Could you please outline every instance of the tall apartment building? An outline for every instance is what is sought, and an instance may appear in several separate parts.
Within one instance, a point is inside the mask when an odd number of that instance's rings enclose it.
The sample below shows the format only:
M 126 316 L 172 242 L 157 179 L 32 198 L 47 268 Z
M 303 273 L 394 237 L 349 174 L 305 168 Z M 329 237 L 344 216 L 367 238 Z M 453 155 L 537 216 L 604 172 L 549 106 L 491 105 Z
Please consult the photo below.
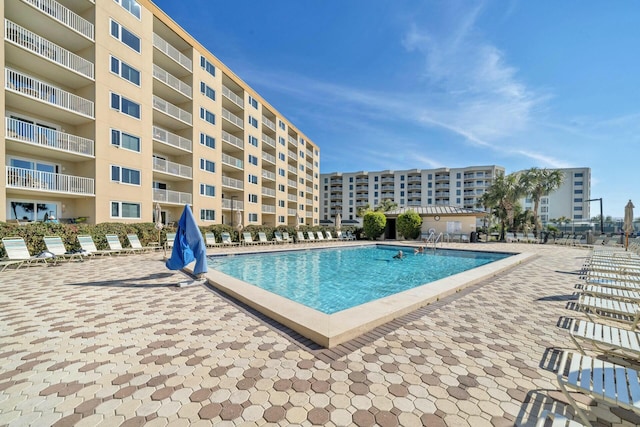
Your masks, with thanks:
M 356 216 L 358 208 L 368 205 L 374 207 L 386 200 L 394 202 L 400 207 L 423 206 L 450 206 L 476 209 L 478 200 L 490 185 L 497 174 L 506 172 L 503 167 L 494 165 L 490 166 L 475 166 L 463 168 L 416 169 L 397 171 L 390 170 L 373 172 L 336 173 L 321 174 L 320 209 L 320 219 L 325 220 L 332 220 L 339 212 L 343 220 L 359 220 Z
M 540 201 L 539 210 L 538 214 L 542 223 L 546 224 L 552 219 L 556 219 L 564 217 L 574 221 L 586 221 L 591 218 L 590 211 L 590 204 L 588 200 L 591 199 L 591 169 L 586 167 L 574 168 L 558 169 L 564 173 L 563 182 L 559 189 L 546 196 L 542 197 Z M 521 199 L 521 205 L 526 209 L 533 210 L 533 201 L 530 199 Z
M 0 222 L 12 219 L 41 220 L 47 215 L 96 223 L 113 221 L 124 222 L 154 221 L 154 207 L 160 203 L 163 222 L 177 221 L 185 203 L 189 203 L 201 225 L 236 222 L 271 225 L 318 224 L 320 148 L 149 0 L 9 0 L 1 2 L 5 32 L 0 57 L 4 67 L 1 105 L 5 120 L 0 157 L 5 166 L 5 179 L 0 180 Z

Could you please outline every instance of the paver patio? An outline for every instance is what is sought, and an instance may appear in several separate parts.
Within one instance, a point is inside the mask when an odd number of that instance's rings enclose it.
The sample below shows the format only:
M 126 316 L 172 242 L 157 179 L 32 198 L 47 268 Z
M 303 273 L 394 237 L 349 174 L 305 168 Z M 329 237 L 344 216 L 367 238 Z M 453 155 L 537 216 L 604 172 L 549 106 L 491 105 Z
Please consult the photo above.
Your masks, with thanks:
M 585 316 L 566 307 L 577 299 L 575 285 L 581 283 L 578 273 L 589 250 L 547 245 L 493 244 L 446 244 L 451 247 L 491 250 L 523 250 L 536 252 L 539 256 L 509 271 L 428 306 L 333 349 L 323 349 L 206 286 L 179 288 L 174 285 L 186 279 L 184 274 L 165 269 L 161 252 L 121 257 L 110 257 L 54 266 L 25 268 L 0 274 L 0 425 L 57 425 L 100 426 L 273 425 L 490 426 L 533 425 L 543 409 L 574 415 L 557 386 L 555 369 L 563 349 L 575 350 L 563 325 L 564 318 Z M 595 426 L 631 426 L 640 424 L 639 416 L 575 394 L 578 401 L 589 405 L 588 413 Z

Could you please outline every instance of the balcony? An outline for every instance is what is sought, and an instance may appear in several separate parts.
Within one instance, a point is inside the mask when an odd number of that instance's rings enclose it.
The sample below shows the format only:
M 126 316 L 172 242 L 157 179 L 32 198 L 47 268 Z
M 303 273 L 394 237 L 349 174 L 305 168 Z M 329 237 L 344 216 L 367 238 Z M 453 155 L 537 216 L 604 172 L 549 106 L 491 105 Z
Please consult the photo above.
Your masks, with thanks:
M 94 196 L 95 192 L 94 179 L 90 178 L 60 174 L 29 169 L 6 166 L 6 175 L 7 189 L 23 190 L 31 192 L 33 191 L 47 193 L 63 193 L 68 195 L 85 196 Z
M 262 176 L 263 178 L 268 180 L 275 181 L 276 179 L 276 174 L 272 172 L 265 170 L 262 171 Z
M 287 209 L 287 214 L 290 216 L 296 216 L 297 214 L 297 210 L 295 209 Z
M 83 158 L 94 157 L 94 141 L 86 138 L 58 131 L 54 129 L 46 128 L 22 121 L 6 117 L 5 133 L 8 141 L 21 141 L 16 144 L 11 144 L 11 149 L 15 151 L 19 151 L 27 153 L 32 153 L 40 147 L 47 150 L 46 156 L 61 159 L 72 160 L 82 160 L 76 156 L 80 156 Z M 51 151 L 58 151 L 54 155 Z
M 192 115 L 188 112 L 155 95 L 153 97 L 153 108 L 178 121 L 181 123 L 191 126 L 192 122 Z M 167 125 L 172 126 L 178 127 L 181 125 L 171 121 Z
M 288 194 L 287 197 L 288 201 L 295 202 L 297 202 L 298 199 L 297 195 L 293 194 Z
M 241 108 L 244 109 L 244 102 L 242 98 L 234 93 L 229 89 L 225 86 L 223 84 L 222 89 L 222 93 L 224 97 L 225 97 Z
M 164 84 L 164 88 L 157 85 L 154 88 L 154 92 L 173 102 L 184 102 L 185 98 L 192 99 L 192 87 L 188 84 L 182 81 L 157 65 L 153 63 L 153 78 Z M 178 95 L 174 93 L 178 91 Z
M 242 170 L 243 168 L 243 161 L 240 159 L 231 156 L 224 153 L 222 153 L 222 163 Z
M 291 165 L 287 165 L 287 168 L 288 172 L 293 174 L 297 175 L 297 171 L 296 167 Z
M 276 196 L 276 191 L 273 189 L 265 187 L 263 187 L 262 190 L 262 195 L 266 197 L 271 197 L 275 198 Z
M 223 176 L 222 179 L 222 186 L 225 187 L 242 190 L 244 186 L 244 182 L 240 180 L 232 178 L 227 176 Z
M 243 148 L 243 140 L 223 130 L 222 133 L 222 141 L 234 146 L 242 150 Z
M 66 122 L 75 125 L 87 122 L 87 119 L 94 120 L 94 103 L 87 99 L 80 97 L 44 82 L 9 68 L 5 68 L 5 87 L 8 91 L 6 95 L 7 101 L 7 106 L 16 107 L 46 117 L 54 121 Z
M 154 187 L 152 197 L 154 202 L 175 204 L 179 205 L 192 204 L 192 194 L 190 193 L 181 192 L 162 189 L 155 189 Z
M 16 46 L 35 54 L 38 59 L 37 63 L 29 62 L 27 58 L 21 55 L 13 49 L 7 49 L 7 55 L 9 60 L 28 69 L 37 69 L 43 74 L 53 73 L 55 80 L 66 86 L 74 88 L 81 87 L 88 83 L 87 79 L 94 80 L 94 67 L 93 63 L 34 33 L 10 21 L 5 19 L 5 39 Z M 76 74 L 61 72 L 60 68 L 68 70 Z
M 154 157 L 153 160 L 153 171 L 158 172 L 176 177 L 179 177 L 187 179 L 192 179 L 192 167 L 181 164 Z
M 239 128 L 244 130 L 244 127 L 243 120 L 239 117 L 232 113 L 228 110 L 224 108 L 222 108 L 222 117 Z
M 262 121 L 263 124 L 268 128 L 274 131 L 276 130 L 276 127 L 274 122 L 263 116 Z
M 288 142 L 295 147 L 299 146 L 298 145 L 298 143 L 297 139 L 291 136 L 288 136 Z
M 244 202 L 233 199 L 222 199 L 222 208 L 228 210 L 237 210 L 242 211 L 244 208 Z
M 177 64 L 183 68 L 190 73 L 192 72 L 192 61 L 169 43 L 157 34 L 155 32 L 153 35 L 153 46 Z
M 192 152 L 192 141 L 188 139 L 172 133 L 166 130 L 156 126 L 153 126 L 153 140 L 160 142 L 169 146 L 176 148 L 180 150 L 175 154 L 183 154 L 183 150 L 187 152 Z
M 262 207 L 262 213 L 273 214 L 277 213 L 276 212 L 276 207 L 273 205 L 267 205 L 263 204 Z
M 408 176 L 407 180 L 409 183 L 414 182 L 420 183 L 421 181 L 421 177 L 419 176 Z
M 276 159 L 273 155 L 263 152 L 262 155 L 262 159 L 267 162 L 275 165 L 276 163 Z
M 296 181 L 288 179 L 287 182 L 288 180 L 288 186 L 292 188 L 297 188 L 298 186 Z
M 296 161 L 297 161 L 298 157 L 296 153 L 290 150 L 288 150 L 288 157 L 293 160 Z
M 276 148 L 276 144 L 275 139 L 263 134 L 262 137 L 262 143 L 273 148 Z
M 94 40 L 94 25 L 60 3 L 54 0 L 22 0 L 20 1 L 8 1 L 5 5 L 5 16 L 13 19 L 21 25 L 40 30 L 40 34 L 55 42 L 77 51 L 93 44 Z M 39 13 L 33 13 L 35 8 Z M 68 5 L 70 2 L 65 1 Z

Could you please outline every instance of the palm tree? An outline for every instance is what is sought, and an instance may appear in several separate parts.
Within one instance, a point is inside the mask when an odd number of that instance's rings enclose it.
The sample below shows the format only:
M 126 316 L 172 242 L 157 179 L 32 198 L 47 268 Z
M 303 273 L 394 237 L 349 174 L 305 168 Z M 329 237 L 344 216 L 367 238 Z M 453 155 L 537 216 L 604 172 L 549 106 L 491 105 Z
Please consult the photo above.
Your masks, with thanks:
M 500 220 L 501 226 L 500 240 L 504 240 L 507 225 L 512 228 L 514 221 L 515 209 L 518 201 L 525 193 L 521 178 L 516 174 L 512 174 L 505 176 L 504 173 L 499 173 L 494 180 L 491 185 L 481 197 L 478 203 L 487 209 L 491 210 L 492 214 Z
M 522 175 L 522 180 L 527 195 L 530 196 L 534 203 L 533 212 L 534 234 L 537 237 L 542 228 L 539 222 L 538 211 L 541 198 L 548 195 L 560 187 L 564 178 L 564 174 L 561 170 L 541 169 L 535 167 L 525 171 Z

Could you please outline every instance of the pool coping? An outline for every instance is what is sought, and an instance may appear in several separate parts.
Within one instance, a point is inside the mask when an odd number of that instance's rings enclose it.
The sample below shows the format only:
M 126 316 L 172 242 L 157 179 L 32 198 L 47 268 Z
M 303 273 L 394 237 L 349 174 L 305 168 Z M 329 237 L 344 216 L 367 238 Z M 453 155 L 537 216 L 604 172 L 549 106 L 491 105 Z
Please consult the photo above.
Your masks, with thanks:
M 325 314 L 215 270 L 210 270 L 204 275 L 211 286 L 233 297 L 272 319 L 326 348 L 330 348 L 355 338 L 379 326 L 422 307 L 516 266 L 535 256 L 535 253 L 521 252 L 497 261 L 392 295 L 332 314 Z M 310 247 L 297 248 L 270 248 L 269 252 L 306 250 Z M 383 244 L 412 248 L 416 246 L 395 242 Z M 372 242 L 363 245 L 376 245 L 382 242 Z M 319 245 L 313 248 L 327 248 Z M 236 253 L 246 255 L 247 251 Z

